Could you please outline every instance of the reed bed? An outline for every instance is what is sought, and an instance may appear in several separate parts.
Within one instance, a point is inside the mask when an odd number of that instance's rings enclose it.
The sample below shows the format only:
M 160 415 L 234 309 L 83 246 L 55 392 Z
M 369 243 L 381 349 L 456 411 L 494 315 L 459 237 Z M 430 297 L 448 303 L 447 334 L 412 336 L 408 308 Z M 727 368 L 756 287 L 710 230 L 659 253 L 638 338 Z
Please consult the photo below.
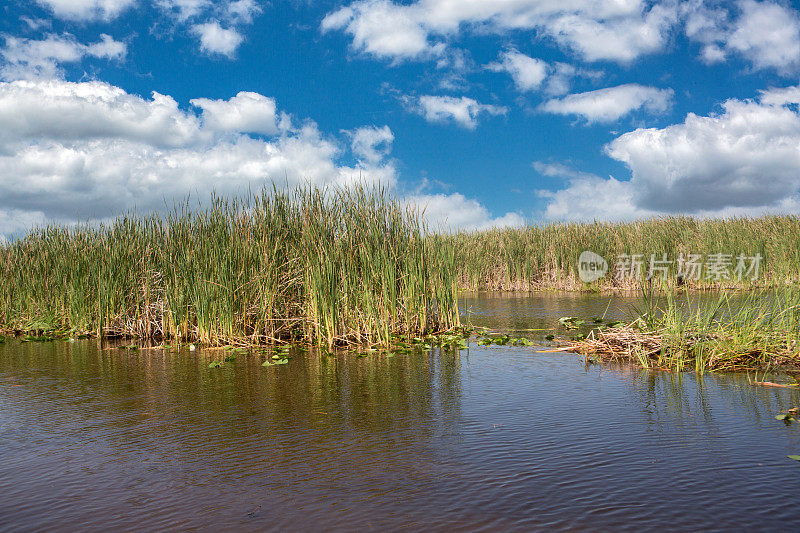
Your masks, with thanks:
M 457 329 L 460 324 L 457 303 L 456 260 L 451 248 L 431 246 L 419 214 L 379 190 L 360 188 L 325 190 L 310 188 L 289 191 L 263 190 L 242 200 L 215 198 L 206 206 L 184 203 L 165 216 L 131 214 L 104 225 L 69 227 L 49 226 L 35 230 L 23 238 L 0 248 L 0 329 L 15 332 L 51 332 L 177 340 L 212 345 L 257 345 L 299 340 L 331 347 L 338 344 L 387 344 L 394 335 L 420 335 Z
M 645 277 L 650 255 L 661 259 L 665 253 L 672 262 L 667 278 L 672 286 L 678 283 L 677 260 L 680 254 L 697 254 L 707 259 L 709 255 L 720 253 L 753 257 L 759 254 L 763 259 L 757 280 L 715 279 L 707 277 L 705 270 L 697 282 L 689 282 L 695 288 L 776 286 L 799 282 L 800 271 L 800 218 L 793 216 L 767 216 L 755 218 L 703 219 L 676 216 L 656 218 L 626 223 L 597 222 L 591 223 L 557 223 L 509 229 L 497 229 L 481 232 L 457 232 L 439 237 L 458 250 L 459 282 L 462 287 L 474 290 L 607 290 L 618 289 L 635 290 Z M 585 284 L 578 278 L 578 261 L 581 251 L 594 251 L 608 261 L 609 274 L 594 284 Z M 639 278 L 615 279 L 612 272 L 621 254 L 642 254 L 645 265 Z
M 647 296 L 638 317 L 629 324 L 592 330 L 584 340 L 566 342 L 565 350 L 579 353 L 592 360 L 631 362 L 645 368 L 658 368 L 674 370 L 715 371 L 730 371 L 775 368 L 800 368 L 800 294 L 795 290 L 784 289 L 775 291 L 759 291 L 732 302 L 728 294 L 722 294 L 714 305 L 696 305 L 689 294 L 680 299 L 670 296 L 662 307 L 656 306 Z

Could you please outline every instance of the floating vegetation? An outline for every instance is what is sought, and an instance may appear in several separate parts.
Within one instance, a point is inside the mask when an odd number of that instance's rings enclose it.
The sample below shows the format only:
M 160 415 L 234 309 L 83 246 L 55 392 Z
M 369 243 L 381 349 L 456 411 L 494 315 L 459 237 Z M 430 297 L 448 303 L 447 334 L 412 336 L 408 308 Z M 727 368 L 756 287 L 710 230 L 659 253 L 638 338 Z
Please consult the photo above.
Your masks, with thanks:
M 35 230 L 20 240 L 0 246 L 0 327 L 2 331 L 37 335 L 51 331 L 71 331 L 103 337 L 129 337 L 218 346 L 229 344 L 248 346 L 300 342 L 325 346 L 390 344 L 392 335 L 419 336 L 456 331 L 460 324 L 457 302 L 457 261 L 453 248 L 428 237 L 419 213 L 376 189 L 357 188 L 322 190 L 309 188 L 287 191 L 265 190 L 241 200 L 214 198 L 208 206 L 191 209 L 184 203 L 165 217 L 126 215 L 106 225 L 69 227 L 49 226 Z
M 638 317 L 628 324 L 608 323 L 593 329 L 580 341 L 562 341 L 564 351 L 575 352 L 600 361 L 620 361 L 633 362 L 644 368 L 664 368 L 673 370 L 726 371 L 800 366 L 800 292 L 787 290 L 753 293 L 734 303 L 723 292 L 716 303 L 709 305 L 693 303 L 689 294 L 681 302 L 669 295 L 664 307 L 657 306 L 652 299 L 645 297 L 643 308 L 638 311 Z M 753 383 L 768 386 L 793 387 L 797 384 L 780 384 L 763 381 Z
M 508 345 L 517 347 L 522 346 L 534 346 L 537 344 L 527 338 L 515 338 L 507 334 L 494 335 L 484 334 L 479 336 L 477 344 L 483 346 L 497 345 L 498 346 L 504 346 Z
M 288 352 L 283 352 L 272 355 L 265 360 L 262 364 L 262 366 L 266 366 L 281 365 L 288 364 L 290 357 L 288 356 Z

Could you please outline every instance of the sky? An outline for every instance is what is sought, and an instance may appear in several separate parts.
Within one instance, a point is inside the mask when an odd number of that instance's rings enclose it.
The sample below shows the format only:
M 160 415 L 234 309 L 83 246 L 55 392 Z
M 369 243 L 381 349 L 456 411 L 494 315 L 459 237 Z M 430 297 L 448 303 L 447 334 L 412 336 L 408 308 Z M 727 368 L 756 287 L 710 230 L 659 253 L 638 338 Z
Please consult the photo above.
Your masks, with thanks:
M 800 3 L 781 0 L 691 1 L 589 0 L 224 0 L 1 0 L 0 5 L 0 240 L 13 239 L 36 225 L 108 220 L 124 211 L 162 212 L 188 197 L 203 199 L 211 194 L 242 195 L 265 186 L 379 184 L 404 201 L 425 209 L 425 216 L 438 227 L 468 230 L 574 220 L 627 220 L 673 214 L 720 217 L 799 212 L 800 202 Z

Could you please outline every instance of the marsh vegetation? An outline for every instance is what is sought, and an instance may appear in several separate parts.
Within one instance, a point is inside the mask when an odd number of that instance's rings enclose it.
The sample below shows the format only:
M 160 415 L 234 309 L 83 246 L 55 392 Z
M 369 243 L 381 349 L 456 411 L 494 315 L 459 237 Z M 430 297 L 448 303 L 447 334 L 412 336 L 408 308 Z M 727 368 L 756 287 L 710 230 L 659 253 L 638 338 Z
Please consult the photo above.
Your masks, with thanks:
M 564 349 L 582 354 L 590 361 L 619 361 L 630 362 L 647 369 L 693 370 L 697 372 L 792 368 L 800 368 L 800 292 L 790 289 L 755 291 L 733 300 L 729 293 L 720 293 L 717 300 L 700 302 L 689 293 L 675 295 L 669 292 L 660 303 L 650 295 L 644 293 L 641 306 L 636 310 L 636 318 L 628 323 L 618 322 L 591 327 L 589 333 L 582 333 L 572 341 L 565 341 Z
M 192 208 L 187 201 L 165 217 L 153 215 L 125 215 L 108 224 L 42 227 L 0 250 L 0 329 L 34 334 L 44 332 L 173 339 L 210 345 L 233 344 L 267 344 L 300 340 L 330 346 L 345 343 L 389 344 L 391 335 L 419 335 L 458 329 L 456 258 L 451 247 L 436 246 L 427 238 L 419 215 L 380 191 L 355 188 L 346 190 L 301 189 L 285 192 L 268 189 L 242 200 L 214 198 L 209 206 Z
M 800 219 L 792 216 L 716 220 L 670 217 L 627 223 L 563 223 L 473 232 L 442 232 L 426 226 L 422 212 L 378 189 L 359 187 L 346 189 L 266 189 L 242 199 L 213 198 L 207 205 L 185 201 L 165 216 L 132 213 L 103 224 L 41 227 L 0 248 L 0 332 L 23 333 L 31 340 L 65 336 L 131 337 L 210 346 L 304 343 L 324 346 L 359 345 L 364 349 L 401 350 L 415 339 L 426 345 L 431 334 L 448 335 L 465 333 L 459 306 L 459 291 L 565 289 L 597 291 L 642 287 L 642 276 L 622 281 L 610 275 L 588 285 L 578 279 L 578 257 L 588 249 L 614 263 L 621 257 L 644 253 L 675 258 L 681 254 L 711 255 L 726 252 L 764 258 L 757 279 L 703 278 L 680 289 L 794 287 L 800 275 Z M 644 311 L 635 325 L 598 332 L 575 350 L 603 358 L 629 357 L 643 365 L 703 370 L 744 368 L 754 363 L 777 364 L 797 358 L 797 298 L 780 295 L 765 299 L 760 291 L 736 313 L 722 312 L 726 305 L 687 314 L 673 299 L 664 309 Z M 657 279 L 664 295 L 676 291 L 675 266 Z

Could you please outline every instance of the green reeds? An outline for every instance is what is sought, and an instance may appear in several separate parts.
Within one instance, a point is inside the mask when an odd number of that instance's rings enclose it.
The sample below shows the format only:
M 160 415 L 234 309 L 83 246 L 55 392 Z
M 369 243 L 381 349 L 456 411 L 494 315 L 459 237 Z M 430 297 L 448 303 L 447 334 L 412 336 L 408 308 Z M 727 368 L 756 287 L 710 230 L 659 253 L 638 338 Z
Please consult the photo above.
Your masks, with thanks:
M 497 229 L 481 232 L 458 232 L 440 237 L 453 245 L 458 254 L 460 284 L 466 288 L 478 290 L 515 290 L 548 289 L 562 290 L 635 289 L 645 279 L 651 254 L 660 260 L 664 254 L 674 263 L 669 268 L 668 282 L 676 285 L 679 254 L 698 254 L 706 261 L 711 254 L 732 254 L 731 276 L 727 279 L 706 276 L 707 271 L 701 272 L 695 287 L 730 287 L 777 286 L 800 281 L 800 221 L 797 216 L 767 216 L 756 218 L 702 219 L 679 216 L 670 216 L 625 223 L 600 222 L 586 223 L 556 223 L 509 229 Z M 582 283 L 578 276 L 578 259 L 582 251 L 592 251 L 604 257 L 608 263 L 609 273 L 604 279 L 590 285 Z M 622 253 L 629 256 L 641 254 L 643 263 L 639 279 L 616 280 L 611 276 Z M 754 282 L 748 279 L 736 280 L 733 272 L 738 254 L 750 257 L 763 257 L 758 278 Z
M 800 368 L 800 293 L 795 289 L 785 288 L 779 290 L 757 291 L 733 298 L 729 293 L 720 293 L 719 299 L 713 303 L 699 303 L 686 293 L 677 298 L 670 294 L 661 306 L 647 298 L 636 319 L 625 327 L 597 330 L 581 341 L 570 344 L 566 349 L 604 360 L 630 361 L 644 368 L 664 368 L 672 370 L 715 371 L 730 371 L 787 367 Z
M 431 246 L 419 215 L 379 190 L 360 188 L 325 190 L 307 188 L 290 191 L 266 190 L 241 200 L 214 198 L 208 206 L 191 209 L 186 202 L 165 217 L 126 215 L 107 225 L 70 227 L 50 226 L 34 230 L 24 238 L 0 248 L 0 329 L 14 331 L 73 331 L 105 336 L 164 338 L 208 344 L 266 344 L 297 339 L 329 346 L 348 343 L 388 344 L 392 335 L 419 335 L 459 327 L 455 257 L 451 251 Z

